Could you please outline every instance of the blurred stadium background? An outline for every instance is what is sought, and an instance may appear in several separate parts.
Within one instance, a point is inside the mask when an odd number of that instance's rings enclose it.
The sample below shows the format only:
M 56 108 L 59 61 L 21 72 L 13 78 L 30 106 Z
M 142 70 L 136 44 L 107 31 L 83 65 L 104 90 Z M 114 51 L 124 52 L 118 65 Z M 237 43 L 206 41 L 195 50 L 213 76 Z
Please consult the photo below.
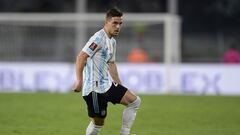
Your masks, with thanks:
M 200 2 L 196 2 L 188 0 L 152 0 L 150 4 L 143 1 L 131 1 L 131 2 L 124 0 L 120 1 L 104 0 L 86 1 L 68 0 L 62 0 L 58 1 L 52 0 L 39 0 L 35 1 L 29 0 L 20 1 L 12 0 L 0 0 L 0 9 L 1 13 L 19 13 L 23 14 L 36 13 L 99 13 L 99 12 L 104 13 L 109 7 L 117 5 L 124 13 L 155 13 L 162 14 L 167 13 L 179 15 L 182 19 L 181 20 L 182 27 L 181 31 L 182 43 L 181 41 L 182 62 L 192 62 L 196 63 L 203 62 L 219 63 L 222 62 L 222 57 L 229 44 L 234 41 L 239 42 L 239 2 L 236 0 L 215 0 L 210 2 L 206 0 Z M 75 50 L 76 40 L 79 38 L 76 34 L 76 27 L 72 26 L 75 24 L 61 22 L 57 24 L 53 22 L 49 24 L 42 23 L 41 21 L 33 24 L 29 24 L 26 22 L 20 23 L 16 20 L 22 18 L 15 16 L 15 21 L 7 22 L 1 17 L 1 61 L 61 61 L 72 62 L 76 59 L 74 54 Z M 120 37 L 121 46 L 118 53 L 119 57 L 118 62 L 127 62 L 127 55 L 119 55 L 122 54 L 126 54 L 132 47 L 139 46 L 145 49 L 149 56 L 151 61 L 158 62 L 163 61 L 162 39 L 157 39 L 161 37 L 162 31 L 160 26 L 151 25 L 144 28 L 123 30 Z M 90 24 L 86 26 L 86 36 L 83 42 L 85 42 L 92 33 L 96 31 L 96 28 L 102 27 L 98 22 L 97 25 Z M 144 39 L 140 45 L 136 38 L 138 38 L 138 34 L 144 34 Z M 66 50 L 70 53 L 62 53 L 61 50 Z
M 0 3 L 0 57 L 1 64 L 0 69 L 0 91 L 35 91 L 39 90 L 66 91 L 70 89 L 74 78 L 74 71 L 73 64 L 76 56 L 91 35 L 103 26 L 104 14 L 109 7 L 116 6 L 120 8 L 125 14 L 125 22 L 121 34 L 117 38 L 118 44 L 117 61 L 120 66 L 120 75 L 126 85 L 137 92 L 148 93 L 149 89 L 152 93 L 181 93 L 200 94 L 210 90 L 212 94 L 239 94 L 239 68 L 237 63 L 226 66 L 223 60 L 224 53 L 228 50 L 229 46 L 233 44 L 237 45 L 237 49 L 239 49 L 239 35 L 240 30 L 239 21 L 240 12 L 238 8 L 240 2 L 236 0 L 204 1 L 199 2 L 184 0 L 154 0 L 149 3 L 142 1 L 124 1 L 100 0 L 92 1 L 80 0 L 62 1 L 48 0 L 35 1 L 27 0 L 22 1 L 8 0 L 1 0 Z M 65 80 L 65 86 L 58 87 L 58 83 Z M 140 67 L 139 70 L 135 70 L 135 66 Z M 139 49 L 144 52 L 139 54 Z M 230 77 L 234 79 L 227 79 Z
M 0 134 L 4 135 L 29 134 L 79 134 L 78 130 L 79 118 L 81 122 L 80 128 L 82 135 L 88 122 L 83 102 L 78 111 L 78 103 L 81 97 L 69 93 L 74 82 L 75 77 L 74 64 L 76 56 L 91 35 L 103 26 L 104 14 L 109 7 L 118 6 L 125 14 L 123 27 L 117 39 L 117 60 L 120 77 L 125 85 L 137 93 L 141 94 L 143 101 L 142 109 L 139 113 L 140 117 L 133 130 L 141 135 L 156 134 L 177 135 L 229 135 L 240 134 L 239 128 L 240 118 L 239 114 L 240 76 L 240 62 L 224 63 L 224 56 L 230 46 L 234 44 L 240 58 L 240 0 L 203 0 L 199 1 L 183 0 L 153 0 L 149 1 L 139 0 L 96 0 L 92 1 L 82 0 L 0 0 Z M 103 130 L 103 134 L 116 134 L 120 126 L 120 119 L 118 123 L 112 121 L 106 126 L 113 128 Z M 120 118 L 119 109 L 114 109 L 110 105 L 110 110 Z M 146 122 L 153 115 L 157 118 L 159 114 L 163 117 Z M 59 119 L 66 124 L 58 124 L 55 118 Z M 144 51 L 132 58 L 139 50 Z M 111 119 L 116 118 L 109 113 Z M 184 95 L 199 95 L 193 97 Z M 155 103 L 161 107 L 155 108 Z M 72 116 L 82 114 L 76 118 Z M 46 124 L 49 119 L 53 121 Z M 71 117 L 65 118 L 70 113 Z M 55 94 L 47 94 L 51 91 Z M 60 92 L 68 94 L 56 94 Z M 23 111 L 15 115 L 19 110 Z M 166 96 L 168 95 L 179 95 L 177 96 Z M 215 95 L 209 97 L 204 95 Z M 67 105 L 67 109 L 62 108 Z M 86 119 L 81 117 L 86 115 Z

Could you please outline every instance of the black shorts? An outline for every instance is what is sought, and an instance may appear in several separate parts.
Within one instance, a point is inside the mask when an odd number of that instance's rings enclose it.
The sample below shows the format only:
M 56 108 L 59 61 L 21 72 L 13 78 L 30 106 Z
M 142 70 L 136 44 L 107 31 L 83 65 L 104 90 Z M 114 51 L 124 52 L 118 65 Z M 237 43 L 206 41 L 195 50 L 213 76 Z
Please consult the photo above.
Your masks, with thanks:
M 97 93 L 93 91 L 88 95 L 83 97 L 87 104 L 88 110 L 88 116 L 94 118 L 92 117 L 96 117 L 105 118 L 107 114 L 107 108 L 108 102 L 110 102 L 114 104 L 120 103 L 120 102 L 122 98 L 125 94 L 127 90 L 127 88 L 119 84 L 115 84 L 113 82 L 109 90 L 105 93 Z

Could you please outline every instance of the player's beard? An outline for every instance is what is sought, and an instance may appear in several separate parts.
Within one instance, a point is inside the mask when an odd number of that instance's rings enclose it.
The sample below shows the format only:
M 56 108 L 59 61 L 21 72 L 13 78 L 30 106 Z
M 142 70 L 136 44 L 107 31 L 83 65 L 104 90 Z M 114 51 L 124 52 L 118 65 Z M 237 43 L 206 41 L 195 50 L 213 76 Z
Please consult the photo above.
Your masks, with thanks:
M 116 30 L 113 32 L 113 36 L 117 36 L 118 35 L 120 31 L 118 30 Z

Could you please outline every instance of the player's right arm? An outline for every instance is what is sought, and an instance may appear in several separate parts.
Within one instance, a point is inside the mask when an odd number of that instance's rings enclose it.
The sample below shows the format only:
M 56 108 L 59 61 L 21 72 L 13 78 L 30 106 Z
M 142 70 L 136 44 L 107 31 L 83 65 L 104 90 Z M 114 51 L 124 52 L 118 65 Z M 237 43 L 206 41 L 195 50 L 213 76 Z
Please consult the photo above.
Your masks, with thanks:
M 83 80 L 83 70 L 88 57 L 90 56 L 86 53 L 87 52 L 81 51 L 78 55 L 76 59 L 76 75 L 77 81 L 75 82 L 74 89 L 72 89 L 76 92 L 80 92 L 82 88 Z

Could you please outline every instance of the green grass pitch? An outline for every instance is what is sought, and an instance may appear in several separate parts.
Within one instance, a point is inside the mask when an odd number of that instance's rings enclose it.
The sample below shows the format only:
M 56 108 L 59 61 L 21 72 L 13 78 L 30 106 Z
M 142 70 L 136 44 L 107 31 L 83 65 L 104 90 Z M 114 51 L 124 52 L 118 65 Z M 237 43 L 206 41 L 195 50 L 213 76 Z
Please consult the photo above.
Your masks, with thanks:
M 240 97 L 234 96 L 178 96 L 156 95 L 139 95 L 142 99 L 142 105 L 138 112 L 136 120 L 133 127 L 132 132 L 138 135 L 240 135 Z M 72 93 L 65 94 L 35 93 L 21 93 L 18 94 L 0 93 L 0 135 L 85 135 L 85 129 L 89 122 L 86 110 L 86 106 L 80 94 Z M 102 130 L 101 135 L 118 135 L 121 125 L 121 117 L 124 107 L 120 105 L 115 105 L 109 104 L 108 115 L 103 129 Z

